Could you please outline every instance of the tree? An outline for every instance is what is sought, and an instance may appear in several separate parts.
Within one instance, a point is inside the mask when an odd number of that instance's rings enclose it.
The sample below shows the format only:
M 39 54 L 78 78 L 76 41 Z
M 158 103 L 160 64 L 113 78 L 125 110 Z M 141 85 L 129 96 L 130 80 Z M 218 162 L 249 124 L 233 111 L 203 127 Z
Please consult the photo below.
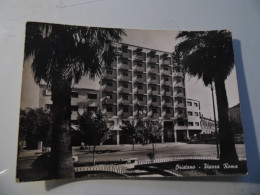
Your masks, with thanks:
M 205 86 L 211 85 L 215 84 L 216 95 L 217 99 L 219 124 L 219 132 L 220 154 L 220 160 L 224 162 L 233 160 L 237 162 L 238 158 L 235 148 L 234 137 L 228 115 L 228 104 L 227 95 L 225 87 L 225 81 L 234 67 L 234 60 L 232 44 L 231 32 L 223 30 L 218 31 L 189 32 L 181 32 L 177 35 L 177 39 L 181 39 L 180 43 L 176 45 L 174 55 L 175 62 L 181 66 L 187 74 L 193 77 L 197 76 L 198 78 L 203 80 Z
M 107 121 L 103 114 L 101 110 L 99 110 L 95 113 L 90 111 L 86 108 L 83 113 L 83 114 L 78 116 L 78 122 L 80 131 L 81 131 L 85 138 L 88 145 L 93 145 L 93 153 L 92 151 L 93 157 L 93 165 L 95 165 L 95 152 L 96 146 L 100 144 L 109 139 L 111 132 L 107 125 Z
M 123 126 L 121 126 L 122 132 L 124 136 L 125 134 L 125 136 L 130 138 L 132 141 L 133 150 L 135 149 L 134 147 L 135 143 L 138 138 L 138 129 L 137 129 L 135 124 L 134 126 L 134 123 L 129 121 L 125 121 Z
M 143 135 L 145 139 L 150 141 L 152 144 L 152 158 L 154 158 L 155 154 L 155 143 L 160 139 L 163 134 L 163 129 L 161 124 L 157 121 L 147 120 L 145 123 L 145 127 L 143 131 Z
M 27 149 L 28 148 L 35 148 L 38 141 L 43 141 L 43 145 L 46 146 L 50 144 L 51 140 L 50 138 L 52 121 L 51 122 L 51 117 L 49 112 L 41 108 L 35 109 L 28 108 L 26 109 L 22 109 L 20 112 L 20 116 L 19 137 L 19 142 L 26 140 Z
M 112 29 L 88 27 L 83 27 L 64 25 L 48 24 L 29 22 L 26 27 L 25 56 L 25 60 L 29 58 L 33 58 L 32 67 L 35 82 L 38 84 L 45 82 L 52 92 L 51 98 L 53 103 L 51 107 L 52 119 L 53 123 L 52 130 L 52 140 L 51 153 L 53 164 L 53 171 L 56 178 L 70 178 L 74 177 L 72 157 L 72 151 L 70 145 L 70 136 L 69 136 L 71 113 L 71 90 L 74 83 L 78 83 L 83 76 L 90 76 L 92 79 L 101 74 L 101 65 L 110 66 L 115 59 L 115 48 L 113 43 L 121 41 L 121 36 L 126 34 L 122 29 Z

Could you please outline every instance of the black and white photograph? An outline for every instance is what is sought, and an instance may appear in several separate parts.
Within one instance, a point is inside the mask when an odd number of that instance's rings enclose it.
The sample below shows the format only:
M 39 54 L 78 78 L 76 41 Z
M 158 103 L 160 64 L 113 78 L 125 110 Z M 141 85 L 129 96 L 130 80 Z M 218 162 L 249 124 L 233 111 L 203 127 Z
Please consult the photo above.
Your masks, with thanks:
M 18 182 L 73 178 L 87 179 L 104 178 L 151 178 L 247 175 L 247 164 L 236 71 L 233 52 L 232 33 L 228 30 L 194 31 L 145 30 L 79 26 L 32 22 L 27 22 L 25 35 L 24 58 L 20 107 L 16 178 Z

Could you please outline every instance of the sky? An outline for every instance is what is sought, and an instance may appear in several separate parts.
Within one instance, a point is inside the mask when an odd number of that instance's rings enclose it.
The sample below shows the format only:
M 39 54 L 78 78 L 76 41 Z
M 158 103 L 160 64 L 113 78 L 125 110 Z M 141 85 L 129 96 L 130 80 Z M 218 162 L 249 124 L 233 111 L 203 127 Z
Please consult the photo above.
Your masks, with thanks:
M 173 52 L 175 45 L 179 42 L 175 38 L 178 32 L 179 31 L 171 31 L 149 30 L 141 30 L 127 29 L 126 32 L 127 36 L 123 38 L 123 42 L 130 44 L 168 52 Z M 185 79 L 186 85 L 186 98 L 192 99 L 199 100 L 201 104 L 201 113 L 206 117 L 213 118 L 213 111 L 212 96 L 211 91 L 209 87 L 205 87 L 202 81 L 195 78 L 190 78 L 187 74 Z M 32 58 L 29 58 L 24 62 L 23 73 L 22 89 L 21 96 L 21 108 L 31 107 L 34 108 L 38 107 L 39 101 L 39 88 L 35 83 L 33 79 L 33 75 L 31 69 Z M 225 83 L 228 97 L 229 107 L 231 107 L 239 103 L 238 89 L 237 84 L 236 72 L 235 67 L 227 79 Z M 91 80 L 87 78 L 83 78 L 79 84 L 75 85 L 75 87 L 97 89 L 99 89 L 99 79 Z

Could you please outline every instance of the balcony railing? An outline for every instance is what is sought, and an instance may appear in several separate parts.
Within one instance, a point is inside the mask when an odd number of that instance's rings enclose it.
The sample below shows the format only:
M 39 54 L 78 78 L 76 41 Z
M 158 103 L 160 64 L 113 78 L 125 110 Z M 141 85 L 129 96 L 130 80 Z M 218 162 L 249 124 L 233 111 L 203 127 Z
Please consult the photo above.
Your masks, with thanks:
M 121 73 L 118 77 L 118 80 L 121 81 L 131 81 L 132 79 L 131 75 L 125 76 L 124 77 Z
M 153 69 L 150 67 L 148 71 L 150 73 L 158 74 L 159 72 L 158 68 Z
M 175 86 L 176 87 L 180 87 L 184 88 L 185 87 L 183 82 L 178 82 L 180 83 L 176 83 Z
M 148 62 L 151 63 L 157 63 L 155 64 L 159 63 L 159 59 L 155 57 L 149 57 Z
M 166 93 L 166 91 L 162 91 L 162 96 L 172 96 L 172 92 L 171 91 L 167 91 Z
M 184 103 L 178 103 L 174 105 L 176 106 L 174 107 L 179 108 L 185 108 L 186 107 Z
M 187 118 L 187 114 L 183 114 L 175 113 L 174 117 L 179 118 Z
M 167 81 L 163 80 L 161 82 L 162 85 L 167 85 L 171 86 L 172 84 L 170 80 Z
M 119 63 L 118 68 L 121 69 L 128 70 L 132 70 L 132 67 L 130 63 L 126 64 L 122 63 Z
M 135 65 L 133 68 L 134 71 L 143 72 L 145 72 L 145 67 L 143 65 L 142 67 Z
M 122 52 L 121 56 L 122 58 L 131 59 L 131 55 L 132 56 L 130 52 Z
M 116 76 L 113 74 L 111 74 L 103 73 L 102 76 L 104 79 L 112 79 L 110 80 L 115 79 L 116 79 Z
M 169 65 L 170 65 L 170 60 L 162 60 L 162 64 Z
M 176 97 L 180 97 L 185 98 L 185 94 L 183 93 L 175 93 L 174 96 Z
M 161 72 L 161 74 L 166 75 L 171 75 L 171 71 L 170 70 L 166 70 L 162 69 Z
M 135 57 L 135 60 L 140 61 L 147 61 L 145 59 L 145 55 L 138 55 L 138 53 Z
M 183 77 L 184 76 L 182 72 L 174 72 L 173 75 L 175 77 Z

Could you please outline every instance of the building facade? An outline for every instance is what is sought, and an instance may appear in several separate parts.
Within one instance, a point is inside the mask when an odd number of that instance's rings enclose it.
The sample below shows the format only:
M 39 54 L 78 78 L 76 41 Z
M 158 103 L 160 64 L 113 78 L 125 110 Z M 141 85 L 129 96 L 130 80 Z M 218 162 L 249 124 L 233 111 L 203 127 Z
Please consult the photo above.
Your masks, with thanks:
M 210 135 L 215 134 L 216 130 L 215 123 L 215 121 L 210 118 L 207 118 L 203 116 L 201 116 L 201 127 L 202 131 L 201 134 L 208 134 L 206 135 L 212 134 Z
M 120 127 L 125 120 L 137 122 L 138 118 L 145 120 L 150 119 L 159 121 L 164 126 L 164 134 L 162 137 L 162 142 L 167 142 L 186 141 L 192 135 L 201 131 L 200 122 L 200 102 L 196 100 L 186 99 L 185 86 L 185 75 L 181 68 L 173 63 L 171 53 L 136 46 L 127 44 L 118 44 L 116 52 L 117 56 L 111 67 L 106 67 L 102 66 L 102 76 L 100 80 L 100 89 L 95 90 L 83 88 L 73 88 L 71 97 L 72 111 L 71 121 L 76 124 L 77 114 L 83 112 L 84 107 L 88 107 L 94 111 L 99 107 L 107 117 L 115 133 L 113 138 L 118 145 L 120 142 L 121 131 Z M 49 110 L 51 103 L 50 92 L 44 85 L 40 87 L 40 98 L 39 105 Z

